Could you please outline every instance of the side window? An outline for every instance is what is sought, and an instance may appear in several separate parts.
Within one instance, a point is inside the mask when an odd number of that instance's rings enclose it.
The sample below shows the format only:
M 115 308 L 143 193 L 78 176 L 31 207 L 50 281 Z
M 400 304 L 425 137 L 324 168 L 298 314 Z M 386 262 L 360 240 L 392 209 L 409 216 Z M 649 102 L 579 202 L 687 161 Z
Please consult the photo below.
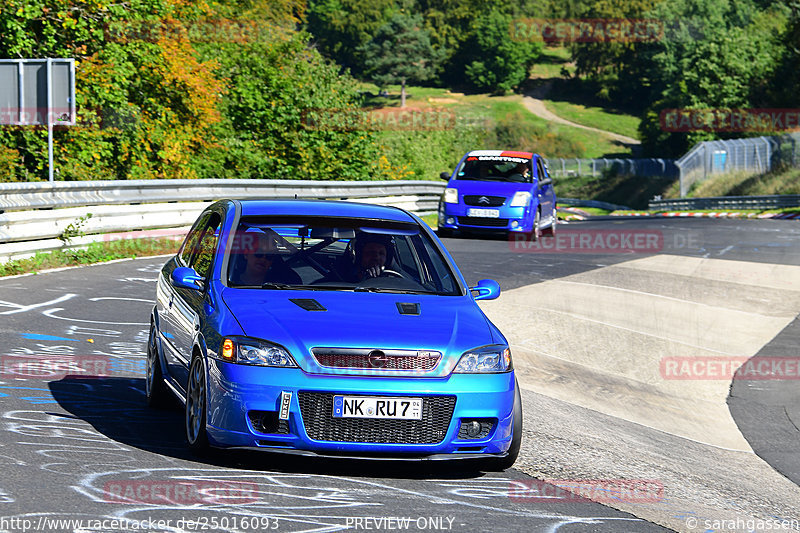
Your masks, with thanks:
M 430 270 L 429 274 L 437 290 L 452 294 L 457 292 L 457 287 L 456 282 L 446 265 L 443 258 L 435 248 L 428 238 L 421 239 L 424 249 L 424 253 L 425 257 L 422 258 L 423 264 L 426 270 Z
M 187 236 L 181 249 L 179 257 L 182 264 L 188 266 L 198 248 L 198 243 L 204 229 L 207 225 L 208 219 L 212 215 L 208 214 L 198 221 Z
M 409 243 L 405 237 L 395 237 L 397 256 L 398 254 L 397 261 L 402 269 L 413 276 L 417 280 L 421 279 L 418 271 L 416 258 L 414 253 L 409 245 Z
M 537 175 L 540 180 L 543 179 L 547 177 L 541 158 L 537 158 Z
M 197 252 L 194 256 L 189 265 L 201 276 L 207 279 L 210 272 L 218 242 L 221 219 L 218 214 L 213 213 L 208 222 L 202 230 L 197 246 Z

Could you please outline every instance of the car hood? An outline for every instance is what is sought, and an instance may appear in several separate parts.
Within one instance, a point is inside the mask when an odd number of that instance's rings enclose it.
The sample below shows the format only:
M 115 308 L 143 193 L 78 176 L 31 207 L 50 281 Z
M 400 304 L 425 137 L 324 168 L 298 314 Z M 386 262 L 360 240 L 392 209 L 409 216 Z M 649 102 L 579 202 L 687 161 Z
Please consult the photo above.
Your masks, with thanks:
M 335 370 L 320 367 L 311 355 L 311 349 L 316 347 L 422 350 L 434 350 L 442 353 L 443 359 L 429 376 L 446 375 L 454 368 L 461 354 L 467 350 L 497 342 L 486 318 L 470 296 L 449 296 L 332 291 L 260 290 L 227 288 L 222 292 L 223 300 L 239 322 L 246 336 L 267 340 L 281 345 L 288 349 L 303 370 L 314 373 L 353 373 L 347 370 Z M 401 314 L 397 303 L 419 304 L 419 315 Z M 299 301 L 308 307 L 306 300 L 314 299 L 325 311 L 307 310 L 291 300 Z M 387 370 L 386 375 L 399 375 Z
M 511 197 L 516 191 L 531 191 L 533 187 L 533 183 L 517 183 L 489 181 L 455 180 L 450 182 L 448 186 L 453 188 L 457 188 L 460 195 L 494 195 Z

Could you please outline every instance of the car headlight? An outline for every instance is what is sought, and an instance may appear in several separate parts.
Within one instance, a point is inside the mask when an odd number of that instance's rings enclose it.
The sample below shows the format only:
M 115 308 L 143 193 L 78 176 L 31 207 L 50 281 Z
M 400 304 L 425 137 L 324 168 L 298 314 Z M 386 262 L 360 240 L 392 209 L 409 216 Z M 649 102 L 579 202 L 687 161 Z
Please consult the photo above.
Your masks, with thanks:
M 453 372 L 456 373 L 497 373 L 510 371 L 513 368 L 510 349 L 504 345 L 492 345 L 471 350 L 464 353 L 461 357 Z
M 444 202 L 447 203 L 458 204 L 458 190 L 454 188 L 446 188 L 444 194 Z
M 510 204 L 511 207 L 525 207 L 529 205 L 531 200 L 531 193 L 526 191 L 517 191 L 514 195 Z
M 275 367 L 297 367 L 297 365 L 287 350 L 278 345 L 261 340 L 248 338 L 235 337 L 224 339 L 218 355 L 224 361 L 242 364 Z

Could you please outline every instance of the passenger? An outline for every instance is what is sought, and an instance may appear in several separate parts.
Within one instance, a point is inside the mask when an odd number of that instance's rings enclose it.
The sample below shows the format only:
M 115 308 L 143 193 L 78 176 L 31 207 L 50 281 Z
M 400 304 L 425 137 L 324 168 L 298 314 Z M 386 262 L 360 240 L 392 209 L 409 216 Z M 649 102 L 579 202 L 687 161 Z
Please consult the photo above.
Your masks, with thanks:
M 283 261 L 278 253 L 277 236 L 272 230 L 264 231 L 251 229 L 241 234 L 238 240 L 241 249 L 240 253 L 234 256 L 234 267 L 231 277 L 231 281 L 238 285 L 259 286 L 267 282 L 293 284 L 301 284 L 302 280 L 297 273 L 283 263 Z

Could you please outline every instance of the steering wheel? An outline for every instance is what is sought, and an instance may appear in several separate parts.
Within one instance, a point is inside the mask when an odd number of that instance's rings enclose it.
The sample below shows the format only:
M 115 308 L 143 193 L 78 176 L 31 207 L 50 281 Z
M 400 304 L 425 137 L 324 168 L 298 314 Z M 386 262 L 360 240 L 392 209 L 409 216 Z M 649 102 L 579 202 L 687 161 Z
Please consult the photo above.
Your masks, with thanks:
M 404 278 L 404 276 L 400 273 L 394 270 L 388 269 L 384 269 L 381 274 L 382 275 L 387 275 L 390 277 Z

